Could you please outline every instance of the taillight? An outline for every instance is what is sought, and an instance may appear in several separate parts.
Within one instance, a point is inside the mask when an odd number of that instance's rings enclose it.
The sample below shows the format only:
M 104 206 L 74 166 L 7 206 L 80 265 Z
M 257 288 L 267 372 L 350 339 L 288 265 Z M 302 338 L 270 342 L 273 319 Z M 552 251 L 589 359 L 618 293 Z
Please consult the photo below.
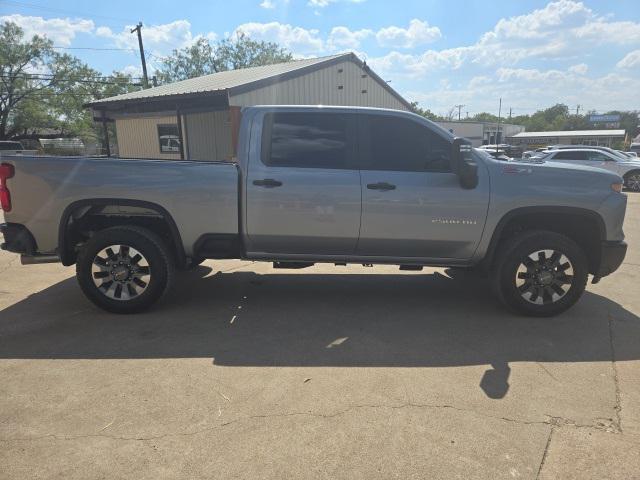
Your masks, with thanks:
M 7 212 L 11 211 L 12 206 L 10 192 L 7 185 L 7 179 L 12 178 L 15 172 L 13 165 L 6 163 L 2 163 L 0 166 L 0 203 L 1 209 Z

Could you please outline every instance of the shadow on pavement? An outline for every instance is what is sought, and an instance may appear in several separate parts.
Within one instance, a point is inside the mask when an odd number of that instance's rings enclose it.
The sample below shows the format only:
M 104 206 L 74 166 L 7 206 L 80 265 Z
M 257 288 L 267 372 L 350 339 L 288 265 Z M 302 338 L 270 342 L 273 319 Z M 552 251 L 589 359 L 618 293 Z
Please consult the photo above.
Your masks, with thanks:
M 3 310 L 0 316 L 0 359 L 37 359 L 191 358 L 208 357 L 220 366 L 297 366 L 426 367 L 491 365 L 479 384 L 490 398 L 503 398 L 508 389 L 509 361 L 554 362 L 612 361 L 611 320 L 624 324 L 624 342 L 615 360 L 635 360 L 640 358 L 640 322 L 638 317 L 607 298 L 588 292 L 573 309 L 559 317 L 548 319 L 533 319 L 510 314 L 494 301 L 483 279 L 451 278 L 440 273 L 401 275 L 375 274 L 296 274 L 239 272 L 210 274 L 211 268 L 201 267 L 195 271 L 179 274 L 172 294 L 152 311 L 134 316 L 119 316 L 104 313 L 84 299 L 74 279 L 65 280 Z

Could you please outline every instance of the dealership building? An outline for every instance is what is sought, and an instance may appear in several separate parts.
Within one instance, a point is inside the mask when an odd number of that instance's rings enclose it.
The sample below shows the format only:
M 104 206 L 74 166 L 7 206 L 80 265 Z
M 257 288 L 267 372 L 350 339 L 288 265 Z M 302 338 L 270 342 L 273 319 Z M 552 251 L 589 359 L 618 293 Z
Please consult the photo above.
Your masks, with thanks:
M 557 131 L 535 132 L 521 132 L 507 137 L 507 143 L 514 145 L 519 145 L 527 147 L 532 147 L 554 145 L 558 144 L 602 146 L 611 147 L 617 142 L 625 140 L 625 129 L 608 129 L 606 130 Z
M 352 52 L 326 57 L 305 59 L 277 64 L 221 72 L 90 102 L 95 120 L 103 122 L 115 122 L 119 157 L 203 160 L 228 160 L 235 157 L 237 139 L 242 107 L 257 105 L 324 105 L 378 107 L 409 111 L 412 106 Z
M 435 122 L 439 125 L 456 136 L 465 138 L 471 141 L 473 146 L 477 147 L 488 144 L 503 143 L 504 139 L 526 130 L 524 126 L 506 123 L 471 121 L 462 120 L 460 121 L 441 121 Z

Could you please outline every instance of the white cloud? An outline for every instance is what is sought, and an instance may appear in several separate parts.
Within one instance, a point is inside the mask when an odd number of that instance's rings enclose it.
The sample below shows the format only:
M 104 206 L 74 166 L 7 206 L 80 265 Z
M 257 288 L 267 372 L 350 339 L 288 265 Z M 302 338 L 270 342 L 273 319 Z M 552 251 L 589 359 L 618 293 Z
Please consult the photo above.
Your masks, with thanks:
M 344 48 L 349 49 L 356 49 L 360 47 L 361 41 L 374 34 L 373 31 L 368 29 L 364 29 L 353 31 L 346 27 L 342 26 L 336 26 L 338 27 L 333 27 L 328 37 L 327 44 L 330 50 L 336 50 Z
M 419 78 L 433 73 L 433 69 L 446 68 L 460 68 L 465 64 L 473 64 L 482 66 L 513 65 L 528 59 L 541 59 L 545 60 L 583 57 L 588 49 L 600 45 L 629 43 L 636 40 L 640 43 L 640 23 L 630 22 L 610 22 L 607 17 L 598 16 L 582 3 L 571 0 L 558 0 L 527 14 L 499 20 L 494 28 L 482 35 L 478 41 L 471 45 L 441 50 L 430 50 L 417 54 L 402 54 L 394 51 L 373 60 L 382 71 L 412 78 Z M 400 33 L 396 38 L 403 47 L 408 46 L 409 42 L 403 44 Z M 393 27 L 388 27 L 377 32 L 394 32 Z M 580 66 L 575 73 L 580 73 L 586 67 Z
M 571 70 L 571 67 L 566 70 L 543 70 L 531 68 L 503 68 L 497 69 L 495 78 L 484 76 L 473 77 L 467 84 L 453 89 L 446 85 L 425 92 L 417 91 L 406 92 L 406 98 L 417 101 L 423 106 L 437 112 L 445 112 L 455 104 L 464 103 L 471 112 L 489 111 L 497 114 L 498 98 L 503 98 L 503 112 L 510 107 L 514 107 L 514 114 L 531 113 L 533 110 L 558 103 L 574 106 L 579 104 L 588 109 L 614 109 L 629 110 L 629 92 L 633 91 L 637 82 L 633 77 L 616 74 L 609 74 L 599 77 L 591 78 Z
M 568 68 L 568 72 L 575 73 L 580 75 L 584 75 L 587 73 L 588 69 L 588 65 L 584 63 L 580 63 L 580 64 L 573 65 Z
M 441 38 L 442 34 L 439 28 L 434 26 L 429 26 L 428 22 L 412 18 L 407 29 L 395 26 L 391 26 L 380 29 L 376 34 L 376 39 L 381 46 L 400 48 L 412 48 L 436 41 Z
M 469 51 L 468 47 L 460 47 L 437 51 L 435 50 L 429 50 L 421 54 L 417 55 L 393 51 L 381 57 L 377 57 L 371 58 L 368 62 L 378 73 L 391 74 L 413 78 L 421 78 L 433 73 L 433 70 L 444 68 L 457 69 L 463 64 L 465 58 L 469 55 Z
M 141 66 L 137 65 L 128 65 L 118 70 L 121 73 L 130 75 L 133 77 L 138 78 L 142 77 L 142 70 Z
M 18 14 L 0 16 L 0 22 L 12 22 L 17 24 L 24 30 L 26 38 L 30 38 L 34 35 L 45 36 L 54 42 L 54 44 L 61 46 L 69 46 L 77 33 L 92 33 L 95 26 L 93 21 L 79 18 L 59 18 L 45 19 L 39 16 L 26 16 Z
M 262 40 L 275 42 L 297 54 L 304 55 L 320 53 L 324 50 L 324 43 L 319 35 L 319 31 L 315 29 L 307 29 L 277 22 L 262 23 L 250 22 L 238 26 L 234 33 L 242 32 L 256 40 Z
M 571 0 L 560 0 L 547 4 L 544 8 L 535 10 L 531 13 L 500 20 L 491 32 L 486 33 L 482 40 L 488 41 L 499 39 L 534 38 L 543 37 L 557 33 L 558 29 L 580 25 L 593 16 L 593 12 L 582 3 Z
M 593 41 L 599 43 L 622 44 L 636 44 L 640 43 L 640 23 L 628 21 L 608 22 L 604 19 L 599 19 L 596 21 L 587 23 L 573 30 L 573 32 L 578 39 Z
M 113 36 L 113 34 L 112 30 L 108 27 L 104 26 L 100 26 L 95 30 L 95 34 L 98 36 L 103 37 L 108 37 L 106 38 Z
M 142 31 L 145 48 L 145 50 L 162 55 L 168 54 L 174 49 L 183 48 L 190 45 L 200 37 L 200 35 L 194 36 L 191 31 L 191 25 L 189 21 L 185 20 L 177 20 L 171 23 L 155 25 L 144 25 Z M 98 27 L 95 33 L 98 36 L 110 39 L 115 45 L 121 48 L 130 48 L 134 49 L 138 48 L 137 36 L 131 33 L 132 24 L 124 27 L 122 31 L 118 32 L 113 32 L 109 27 Z M 203 36 L 211 39 L 215 39 L 215 33 L 211 32 Z
M 626 55 L 615 65 L 619 68 L 623 68 L 627 69 L 636 67 L 640 67 L 640 50 L 634 50 Z
M 340 2 L 351 3 L 362 3 L 367 0 L 309 0 L 307 5 L 311 7 L 318 8 L 324 8 L 331 4 Z
M 278 7 L 286 6 L 289 4 L 289 0 L 264 0 L 258 5 L 262 8 L 267 9 L 274 9 Z

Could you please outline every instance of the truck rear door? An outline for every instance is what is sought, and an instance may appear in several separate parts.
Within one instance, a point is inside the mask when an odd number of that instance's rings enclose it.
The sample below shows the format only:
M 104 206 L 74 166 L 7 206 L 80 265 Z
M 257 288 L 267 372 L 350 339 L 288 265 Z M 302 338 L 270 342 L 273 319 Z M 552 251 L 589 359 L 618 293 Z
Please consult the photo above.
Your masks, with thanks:
M 360 237 L 357 249 L 357 255 L 399 257 L 468 259 L 473 255 L 482 235 L 489 202 L 489 180 L 485 169 L 479 169 L 479 183 L 474 189 L 462 189 L 456 174 L 450 170 L 451 141 L 423 124 L 405 116 L 383 113 L 371 113 L 361 117 L 359 123 L 359 147 L 361 168 L 363 205 Z
M 298 111 L 266 113 L 263 120 L 260 155 L 251 153 L 246 181 L 246 233 L 248 253 L 335 255 L 354 254 L 360 227 L 361 201 L 360 174 L 356 167 L 355 154 L 356 121 L 354 116 L 334 112 Z

